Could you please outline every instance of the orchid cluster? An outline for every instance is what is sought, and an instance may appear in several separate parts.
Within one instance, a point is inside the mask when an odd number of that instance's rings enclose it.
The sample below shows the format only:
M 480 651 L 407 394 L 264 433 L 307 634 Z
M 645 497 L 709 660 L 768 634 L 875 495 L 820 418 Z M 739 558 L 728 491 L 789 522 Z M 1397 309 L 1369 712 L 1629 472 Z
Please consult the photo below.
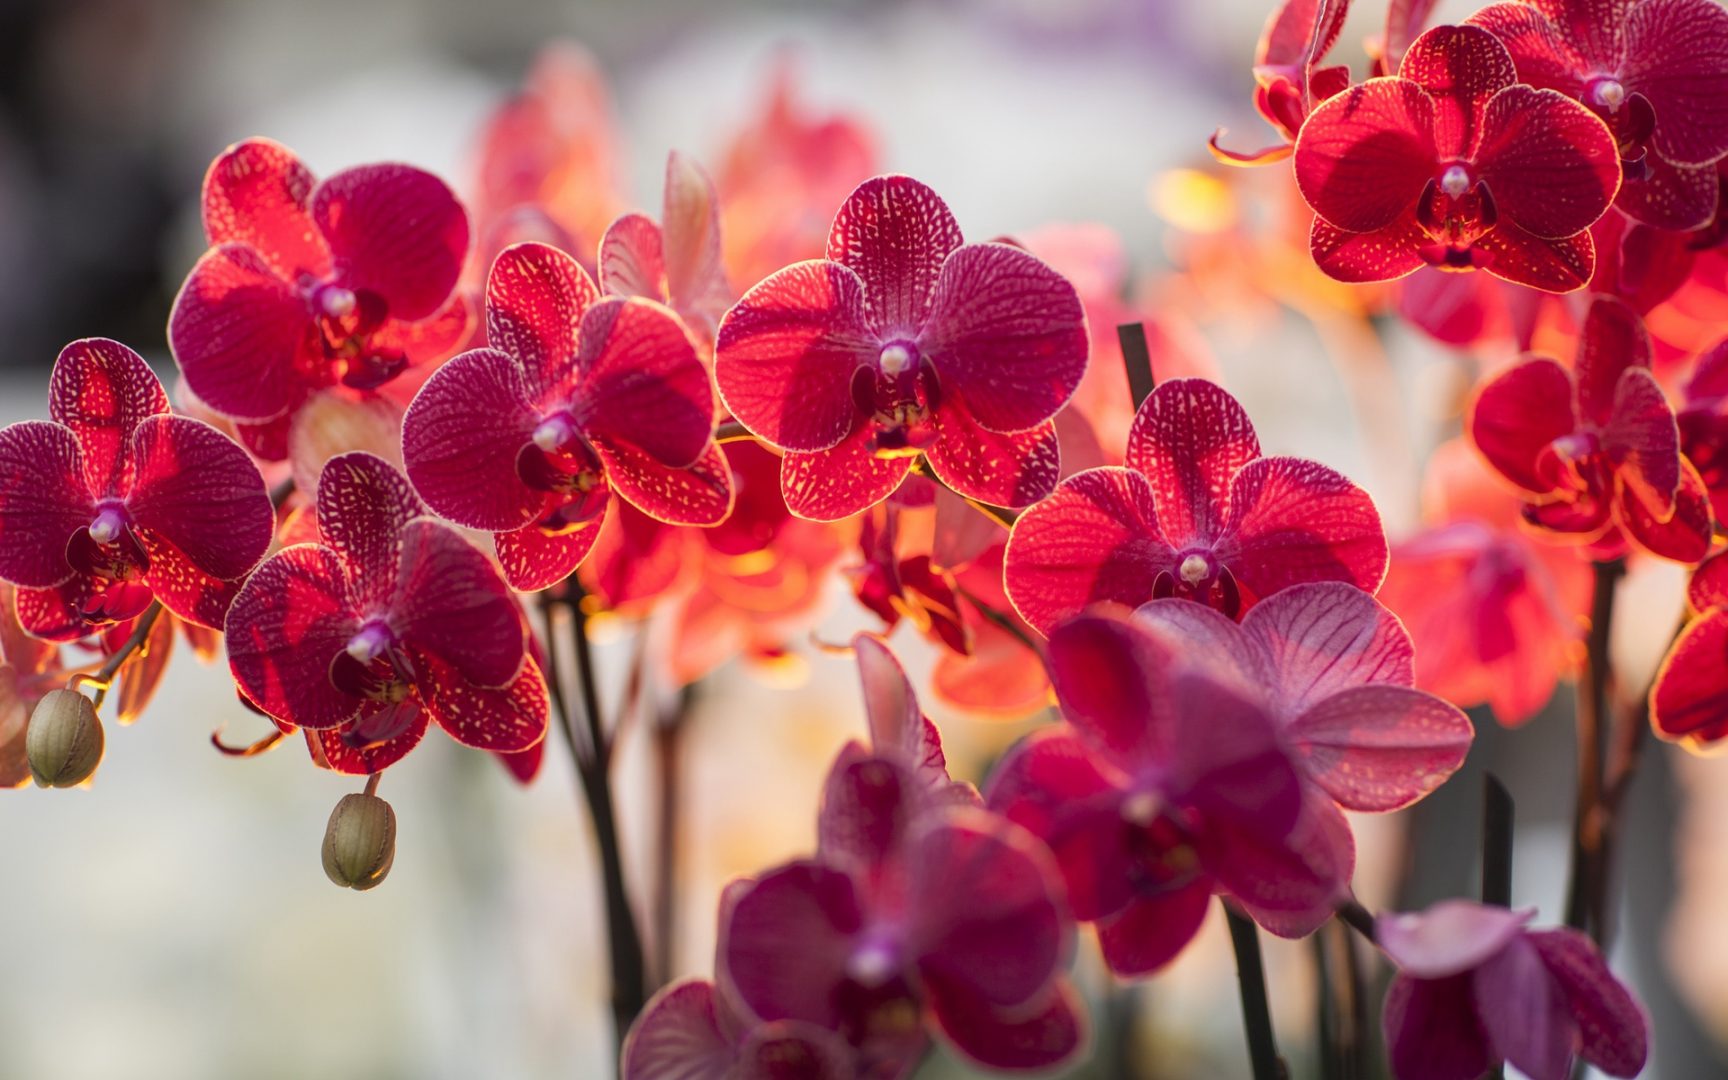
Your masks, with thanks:
M 552 49 L 485 131 L 473 198 L 407 164 L 362 165 L 320 180 L 284 145 L 251 138 L 214 159 L 201 195 L 208 250 L 187 273 L 166 331 L 178 376 L 171 393 L 131 347 L 98 338 L 68 344 L 50 376 L 48 416 L 0 430 L 0 784 L 84 785 L 102 758 L 101 706 L 112 691 L 121 723 L 143 711 L 179 631 L 202 657 L 225 656 L 239 700 L 266 732 L 237 757 L 302 737 L 313 766 L 367 779 L 330 817 L 323 865 L 338 885 L 369 890 L 389 873 L 397 818 L 375 791 L 435 727 L 533 781 L 555 720 L 564 730 L 600 844 L 621 1073 L 631 1078 L 908 1076 L 935 1044 L 994 1071 L 1047 1071 L 1097 1051 L 1074 957 L 1090 949 L 1120 982 L 1152 977 L 1184 952 L 1218 902 L 1233 930 L 1257 1078 L 1279 1069 L 1259 980 L 1258 932 L 1301 939 L 1338 919 L 1392 966 L 1383 1012 L 1388 1065 L 1403 1080 L 1471 1080 L 1506 1062 L 1537 1080 L 1563 1080 L 1579 1059 L 1629 1078 L 1647 1058 L 1643 1011 L 1604 963 L 1617 813 L 1645 732 L 1700 748 L 1728 736 L 1728 358 L 1728 56 L 1728 14 L 1710 0 L 1529 0 L 1428 29 L 1429 2 L 1396 0 L 1359 80 L 1332 63 L 1348 0 L 1284 0 L 1259 43 L 1255 105 L 1282 141 L 1254 154 L 1211 148 L 1228 165 L 1290 164 L 1314 296 L 1343 281 L 1360 316 L 1392 315 L 1486 363 L 1429 466 L 1427 524 L 1393 540 L 1365 488 L 1320 461 L 1265 452 L 1247 409 L 1174 333 L 1182 313 L 1129 285 L 1108 240 L 1077 231 L 967 241 L 949 204 L 913 177 L 878 173 L 874 136 L 854 117 L 812 115 L 783 71 L 764 114 L 708 170 L 672 153 L 659 214 L 621 213 L 603 83 L 579 51 Z M 675 981 L 664 928 L 638 926 L 609 768 L 626 717 L 602 717 L 587 629 L 596 617 L 647 627 L 630 684 L 691 688 L 731 658 L 784 667 L 834 591 L 875 625 L 843 646 L 860 671 L 869 738 L 841 748 L 822 790 L 811 854 L 733 882 L 720 897 L 712 979 Z M 1355 896 L 1352 815 L 1393 813 L 1424 799 L 1463 765 L 1479 721 L 1522 725 L 1577 676 L 1580 820 L 1563 927 L 1538 931 L 1503 891 L 1375 917 Z M 1648 692 L 1620 701 L 1607 647 L 1615 590 L 1630 562 L 1692 567 L 1687 616 Z M 906 622 L 937 651 L 933 692 L 951 710 L 1043 720 L 972 783 L 951 773 L 940 736 L 886 639 Z

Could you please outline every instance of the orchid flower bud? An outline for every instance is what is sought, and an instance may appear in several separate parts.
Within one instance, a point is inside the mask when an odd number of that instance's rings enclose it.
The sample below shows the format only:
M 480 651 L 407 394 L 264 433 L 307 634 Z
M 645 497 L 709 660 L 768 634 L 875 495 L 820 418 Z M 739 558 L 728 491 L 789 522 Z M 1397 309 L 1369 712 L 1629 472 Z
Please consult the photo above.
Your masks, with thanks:
M 71 787 L 83 783 L 94 773 L 104 754 L 104 733 L 91 699 L 71 690 L 54 690 L 45 695 L 34 710 L 26 733 L 26 752 L 35 783 L 42 787 Z
M 329 820 L 322 849 L 323 865 L 329 880 L 342 887 L 364 892 L 381 884 L 392 867 L 395 850 L 396 822 L 392 808 L 384 799 L 368 794 L 348 794 L 338 802 Z

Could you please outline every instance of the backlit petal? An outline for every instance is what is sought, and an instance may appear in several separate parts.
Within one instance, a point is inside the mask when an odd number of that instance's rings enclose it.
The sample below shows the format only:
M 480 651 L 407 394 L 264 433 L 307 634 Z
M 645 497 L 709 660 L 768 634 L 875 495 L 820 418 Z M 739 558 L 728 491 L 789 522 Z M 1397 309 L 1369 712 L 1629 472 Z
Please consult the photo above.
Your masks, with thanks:
M 832 448 L 809 453 L 787 452 L 782 461 L 780 481 L 786 505 L 795 516 L 817 521 L 836 521 L 853 515 L 889 497 L 900 486 L 912 467 L 911 457 L 878 457 L 867 447 L 872 429 L 862 422 L 854 433 Z
M 357 714 L 361 702 L 339 691 L 329 679 L 330 665 L 358 629 L 361 621 L 347 608 L 344 567 L 335 551 L 319 545 L 300 545 L 280 551 L 254 570 L 230 608 L 225 625 L 225 638 L 231 672 L 245 696 L 275 718 L 312 729 L 336 727 Z
M 629 446 L 667 467 L 691 466 L 709 448 L 715 411 L 711 381 L 682 322 L 665 306 L 637 298 L 607 298 L 590 307 L 582 319 L 574 404 L 578 424 L 598 446 Z
M 0 429 L 0 577 L 15 584 L 39 588 L 59 585 L 74 573 L 66 558 L 66 547 L 74 532 L 90 523 L 95 511 L 92 497 L 86 488 L 83 457 L 75 434 L 67 427 L 48 421 L 26 421 Z
M 1405 686 L 1356 686 L 1322 699 L 1294 720 L 1287 733 L 1308 775 L 1345 809 L 1375 812 L 1397 810 L 1422 798 L 1444 782 L 1463 762 L 1475 734 L 1468 718 L 1460 709 L 1436 696 Z
M 886 175 L 867 180 L 849 195 L 836 215 L 827 243 L 827 258 L 855 270 L 862 281 L 870 328 L 882 337 L 913 336 L 925 322 L 943 263 L 963 243 L 960 230 L 945 202 L 927 186 L 905 175 Z
M 292 281 L 302 273 L 322 278 L 330 269 L 330 254 L 307 209 L 315 179 L 310 171 L 289 148 L 265 138 L 251 138 L 232 145 L 212 162 L 203 182 L 202 215 L 204 227 L 212 247 L 234 242 L 250 246 L 284 278 Z
M 1436 159 L 1472 158 L 1486 126 L 1482 114 L 1492 97 L 1519 81 L 1513 60 L 1505 47 L 1490 32 L 1475 26 L 1442 26 L 1432 28 L 1413 41 L 1400 63 L 1398 76 L 1421 86 L 1430 96 L 1434 106 L 1432 126 L 1435 154 L 1428 159 L 1431 172 Z
M 1390 225 L 1415 204 L 1433 174 L 1440 155 L 1433 134 L 1435 107 L 1433 99 L 1412 81 L 1384 77 L 1355 86 L 1320 105 L 1304 123 L 1296 144 L 1294 170 L 1302 196 L 1321 218 L 1349 232 L 1370 232 Z
M 1538 468 L 1540 457 L 1554 440 L 1571 435 L 1577 423 L 1572 406 L 1574 391 L 1573 376 L 1555 360 L 1538 358 L 1507 368 L 1480 388 L 1468 414 L 1467 426 L 1472 441 L 1487 460 L 1502 476 L 1527 492 L 1545 494 L 1552 488 Z
M 247 572 L 264 556 L 274 535 L 275 513 L 259 470 L 240 446 L 209 424 L 183 416 L 152 416 L 132 431 L 131 452 L 138 474 L 125 504 L 136 526 L 168 540 L 202 572 L 216 578 L 235 579 Z
M 427 707 L 438 724 L 461 744 L 494 752 L 519 752 L 540 741 L 548 729 L 548 689 L 539 667 L 531 660 L 526 661 L 513 679 L 500 688 L 485 688 L 468 681 L 452 666 L 433 655 L 416 649 L 415 658 L 428 669 L 419 674 Z
M 1372 593 L 1384 577 L 1389 551 L 1377 509 L 1365 490 L 1325 465 L 1303 459 L 1276 457 L 1253 460 L 1238 474 L 1232 489 L 1231 516 L 1225 534 L 1214 549 L 1217 558 L 1234 574 L 1246 604 L 1291 585 L 1312 581 L 1342 581 Z
M 402 421 L 402 448 L 408 476 L 421 497 L 436 513 L 466 527 L 502 530 L 516 529 L 537 519 L 546 509 L 547 493 L 528 485 L 518 471 L 518 457 L 529 445 L 540 416 L 531 399 L 532 385 L 514 357 L 494 349 L 477 349 L 459 355 L 433 373 L 414 398 Z
M 350 289 L 371 291 L 384 299 L 392 318 L 414 321 L 430 316 L 444 304 L 457 284 L 468 249 L 470 236 L 467 214 L 445 183 L 424 170 L 401 164 L 374 164 L 347 169 L 326 179 L 312 194 L 311 212 L 333 255 L 337 280 Z
M 321 348 L 307 302 L 250 247 L 230 244 L 209 250 L 192 269 L 175 301 L 168 327 L 169 344 L 191 391 L 212 410 L 229 417 L 260 422 L 274 418 L 292 406 L 299 391 L 301 360 Z
M 1557 91 L 1516 86 L 1495 94 L 1482 115 L 1481 143 L 1476 156 L 1477 176 L 1492 194 L 1500 213 L 1536 237 L 1553 239 L 1571 236 L 1588 227 L 1609 208 L 1620 185 L 1619 153 L 1608 127 L 1581 104 Z
M 481 687 L 505 687 L 523 667 L 526 648 L 525 628 L 519 610 L 506 585 L 489 559 L 451 527 L 424 517 L 410 522 L 402 531 L 400 569 L 395 580 L 395 595 L 388 620 L 395 633 L 416 650 L 455 670 L 465 682 Z M 491 749 L 523 749 L 529 742 L 485 747 Z
M 1154 488 L 1160 528 L 1173 546 L 1210 542 L 1217 538 L 1229 516 L 1232 481 L 1246 464 L 1260 456 L 1260 445 L 1247 413 L 1232 395 L 1212 381 L 1191 378 L 1168 380 L 1157 387 L 1137 412 L 1128 439 L 1125 464 L 1145 475 Z
M 129 488 L 133 475 L 129 441 L 132 430 L 147 417 L 171 411 L 168 398 L 158 378 L 138 354 L 120 342 L 92 337 L 69 344 L 58 356 L 49 383 L 49 417 L 74 430 L 84 457 L 87 486 L 92 492 L 107 495 L 120 494 Z
M 589 274 L 569 254 L 537 241 L 509 246 L 497 256 L 488 274 L 486 290 L 487 342 L 515 359 L 524 373 L 529 399 L 538 403 L 570 375 L 578 348 L 578 330 L 584 313 L 600 296 Z

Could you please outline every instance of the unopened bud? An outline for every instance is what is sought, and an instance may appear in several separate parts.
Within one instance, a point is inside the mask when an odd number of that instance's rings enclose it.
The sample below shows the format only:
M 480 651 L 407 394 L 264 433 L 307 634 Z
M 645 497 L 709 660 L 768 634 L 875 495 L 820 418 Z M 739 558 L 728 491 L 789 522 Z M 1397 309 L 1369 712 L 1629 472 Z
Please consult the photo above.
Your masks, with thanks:
M 94 773 L 103 756 L 105 736 L 90 699 L 72 690 L 53 690 L 44 696 L 33 711 L 26 734 L 26 752 L 35 784 L 44 787 L 71 787 L 82 783 Z
M 382 798 L 366 794 L 348 794 L 341 799 L 331 814 L 323 844 L 322 859 L 326 874 L 336 885 L 361 891 L 368 890 L 383 882 L 392 867 L 395 848 L 396 823 L 392 807 Z

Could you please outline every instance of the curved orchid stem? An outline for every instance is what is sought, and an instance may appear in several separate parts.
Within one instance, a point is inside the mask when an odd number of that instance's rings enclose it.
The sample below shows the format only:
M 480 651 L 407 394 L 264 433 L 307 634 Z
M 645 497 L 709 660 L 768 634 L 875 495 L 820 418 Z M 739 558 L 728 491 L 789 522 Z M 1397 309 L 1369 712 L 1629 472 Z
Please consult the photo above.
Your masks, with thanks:
M 745 441 L 757 441 L 755 436 L 740 423 L 734 420 L 730 420 L 718 425 L 714 433 L 714 440 L 720 444 Z
M 1265 984 L 1264 970 L 1256 923 L 1226 902 L 1225 909 L 1238 969 L 1240 998 L 1243 1011 L 1245 1032 L 1254 1080 L 1283 1080 L 1288 1075 L 1286 1067 L 1277 1054 Z
M 68 680 L 66 689 L 77 689 L 85 685 L 94 687 L 93 703 L 96 708 L 100 708 L 119 670 L 130 657 L 147 651 L 149 635 L 164 609 L 159 601 L 153 601 L 139 617 L 133 631 L 122 645 L 93 673 L 82 672 L 76 673 Z
M 612 746 L 602 721 L 581 586 L 572 577 L 567 583 L 568 594 L 561 599 L 544 592 L 540 604 L 547 628 L 545 647 L 547 681 L 594 830 L 600 858 L 608 933 L 612 1011 L 617 1049 L 621 1049 L 625 1036 L 647 998 L 647 975 L 642 942 L 624 878 L 622 853 L 610 775 Z M 560 667 L 557 635 L 559 606 L 567 611 L 570 638 L 577 665 L 577 684 L 586 724 L 578 726 L 566 696 Z
M 249 744 L 235 746 L 224 742 L 221 737 L 225 727 L 219 727 L 210 735 L 210 740 L 215 749 L 226 756 L 241 758 L 257 757 L 273 748 L 284 739 L 283 731 L 277 729 Z
M 1566 906 L 1566 924 L 1600 939 L 1600 912 L 1591 900 L 1596 892 L 1602 846 L 1603 745 L 1608 687 L 1611 679 L 1610 638 L 1616 588 L 1626 569 L 1621 559 L 1594 562 L 1591 620 L 1586 645 L 1586 661 L 1577 700 L 1578 773 L 1572 856 Z

